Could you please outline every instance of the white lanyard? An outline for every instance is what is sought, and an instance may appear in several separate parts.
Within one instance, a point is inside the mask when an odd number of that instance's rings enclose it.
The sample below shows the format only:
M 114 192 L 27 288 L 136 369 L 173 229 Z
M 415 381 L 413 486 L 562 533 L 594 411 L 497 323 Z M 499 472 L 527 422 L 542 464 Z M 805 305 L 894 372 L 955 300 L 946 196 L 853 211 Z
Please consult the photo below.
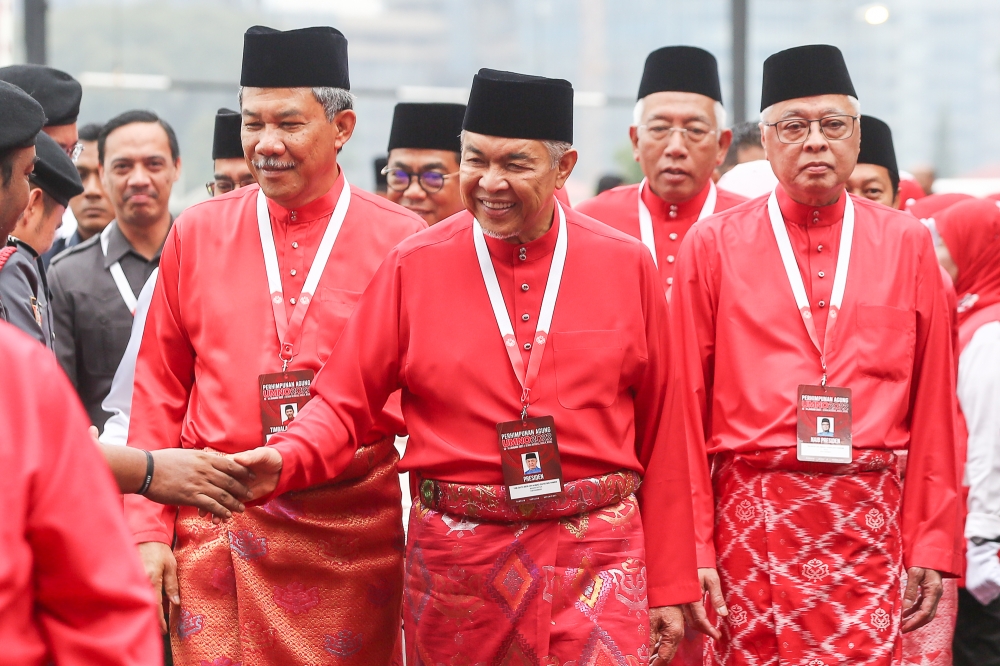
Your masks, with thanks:
M 522 388 L 522 419 L 526 417 L 530 391 L 538 375 L 561 281 L 567 253 L 567 233 L 564 210 L 556 200 L 559 221 L 558 234 L 550 266 L 527 368 L 525 369 L 509 316 L 481 226 L 476 219 L 473 224 L 474 243 L 480 267 L 496 321 L 514 372 Z
M 124 273 L 119 261 L 115 261 L 108 269 L 123 300 L 133 317 L 137 306 L 137 299 Z M 113 227 L 117 226 L 117 222 L 110 224 L 101 232 L 100 239 L 101 248 L 104 256 L 107 257 L 111 232 Z
M 641 182 L 638 189 L 638 211 L 641 242 L 648 248 L 652 255 L 654 264 L 658 266 L 652 220 L 650 213 L 642 198 L 642 192 L 648 180 L 644 178 Z M 700 220 L 714 213 L 717 197 L 717 191 L 714 183 L 709 179 L 709 192 L 698 218 Z
M 823 342 L 819 340 L 803 281 L 777 200 L 776 193 L 772 192 L 768 201 L 768 211 L 771 224 L 786 273 L 800 314 L 812 341 L 819 353 L 823 372 L 822 386 L 826 385 L 826 368 L 825 352 L 838 316 L 845 292 L 855 224 L 854 206 L 850 196 L 845 194 L 846 198 L 838 256 L 829 308 L 828 321 Z
M 263 253 L 268 285 L 278 338 L 281 344 L 279 355 L 284 364 L 283 372 L 296 353 L 304 319 L 343 223 L 351 200 L 350 187 L 345 176 L 341 193 L 328 223 L 315 257 L 309 270 L 303 287 L 290 319 L 286 315 L 277 256 L 266 198 L 262 190 L 258 191 L 256 206 L 259 232 Z

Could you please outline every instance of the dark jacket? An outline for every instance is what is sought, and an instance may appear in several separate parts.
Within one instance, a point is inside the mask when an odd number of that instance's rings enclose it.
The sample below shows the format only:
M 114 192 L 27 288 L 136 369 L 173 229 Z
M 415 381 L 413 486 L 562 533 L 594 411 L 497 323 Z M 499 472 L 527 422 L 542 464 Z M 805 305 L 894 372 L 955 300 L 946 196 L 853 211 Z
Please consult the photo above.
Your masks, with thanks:
M 16 247 L 16 251 L 10 256 L 0 270 L 0 300 L 3 304 L 3 313 L 4 319 L 51 349 L 54 347 L 54 340 L 49 291 L 45 276 L 45 272 L 38 254 L 27 244 L 11 236 L 7 246 Z

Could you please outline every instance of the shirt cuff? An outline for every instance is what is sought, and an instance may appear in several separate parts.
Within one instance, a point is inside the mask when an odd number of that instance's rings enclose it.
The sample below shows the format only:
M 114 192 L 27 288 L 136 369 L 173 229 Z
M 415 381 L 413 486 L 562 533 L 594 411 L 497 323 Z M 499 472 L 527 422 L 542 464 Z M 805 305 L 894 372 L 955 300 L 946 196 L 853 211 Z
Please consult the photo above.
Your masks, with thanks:
M 696 547 L 696 560 L 698 568 L 710 568 L 717 569 L 717 564 L 716 553 L 713 544 L 698 544 Z
M 917 567 L 939 571 L 945 578 L 960 577 L 962 572 L 954 571 L 956 563 L 954 549 L 945 549 L 933 547 L 915 548 L 909 558 L 904 558 L 904 564 L 907 569 Z
M 652 587 L 648 589 L 648 600 L 650 608 L 666 606 L 678 606 L 698 601 L 703 597 L 698 579 L 686 581 L 680 581 L 670 584 Z
M 164 532 L 157 530 L 149 530 L 136 533 L 133 536 L 134 543 L 137 545 L 149 542 L 159 542 L 171 546 L 172 540 L 169 535 Z
M 964 535 L 967 539 L 976 538 L 991 540 L 1000 538 L 1000 516 L 988 513 L 970 512 L 967 516 Z

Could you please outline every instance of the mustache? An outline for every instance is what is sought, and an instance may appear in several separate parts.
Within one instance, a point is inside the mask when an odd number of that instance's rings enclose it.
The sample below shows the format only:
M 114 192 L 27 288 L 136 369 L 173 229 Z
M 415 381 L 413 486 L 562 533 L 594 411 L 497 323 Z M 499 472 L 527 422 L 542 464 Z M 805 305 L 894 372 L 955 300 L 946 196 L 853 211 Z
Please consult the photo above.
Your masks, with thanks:
M 269 170 L 290 169 L 296 167 L 296 162 L 293 160 L 284 161 L 275 157 L 264 157 L 253 160 L 254 167 L 259 170 Z
M 136 195 L 143 195 L 148 196 L 153 199 L 159 199 L 159 194 L 156 190 L 149 188 L 130 188 L 123 194 L 123 201 L 126 202 Z

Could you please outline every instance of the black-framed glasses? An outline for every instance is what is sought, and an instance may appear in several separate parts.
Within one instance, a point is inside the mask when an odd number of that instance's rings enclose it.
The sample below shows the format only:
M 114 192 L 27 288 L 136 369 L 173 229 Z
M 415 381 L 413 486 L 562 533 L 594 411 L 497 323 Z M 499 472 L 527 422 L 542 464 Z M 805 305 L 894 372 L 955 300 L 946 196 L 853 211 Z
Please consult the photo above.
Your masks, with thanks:
M 844 140 L 850 138 L 853 134 L 858 116 L 842 114 L 826 116 L 818 119 L 793 118 L 770 123 L 764 123 L 765 126 L 774 127 L 779 141 L 786 144 L 795 144 L 804 143 L 809 137 L 813 123 L 818 123 L 821 134 L 828 140 Z
M 246 186 L 252 185 L 256 182 L 252 177 L 235 182 L 229 179 L 218 179 L 205 184 L 207 190 L 210 196 L 214 196 L 224 194 Z
M 457 174 L 459 172 L 447 173 L 442 173 L 438 171 L 425 171 L 415 174 L 400 168 L 385 166 L 380 173 L 386 176 L 387 186 L 394 191 L 403 192 L 408 189 L 415 178 L 422 189 L 429 194 L 441 191 L 446 183 L 446 179 Z
M 719 131 L 695 127 L 688 128 L 674 127 L 664 124 L 655 123 L 640 125 L 638 129 L 643 129 L 653 140 L 658 141 L 668 140 L 673 132 L 680 132 L 683 139 L 690 144 L 697 144 L 703 142 L 709 135 L 717 133 Z

